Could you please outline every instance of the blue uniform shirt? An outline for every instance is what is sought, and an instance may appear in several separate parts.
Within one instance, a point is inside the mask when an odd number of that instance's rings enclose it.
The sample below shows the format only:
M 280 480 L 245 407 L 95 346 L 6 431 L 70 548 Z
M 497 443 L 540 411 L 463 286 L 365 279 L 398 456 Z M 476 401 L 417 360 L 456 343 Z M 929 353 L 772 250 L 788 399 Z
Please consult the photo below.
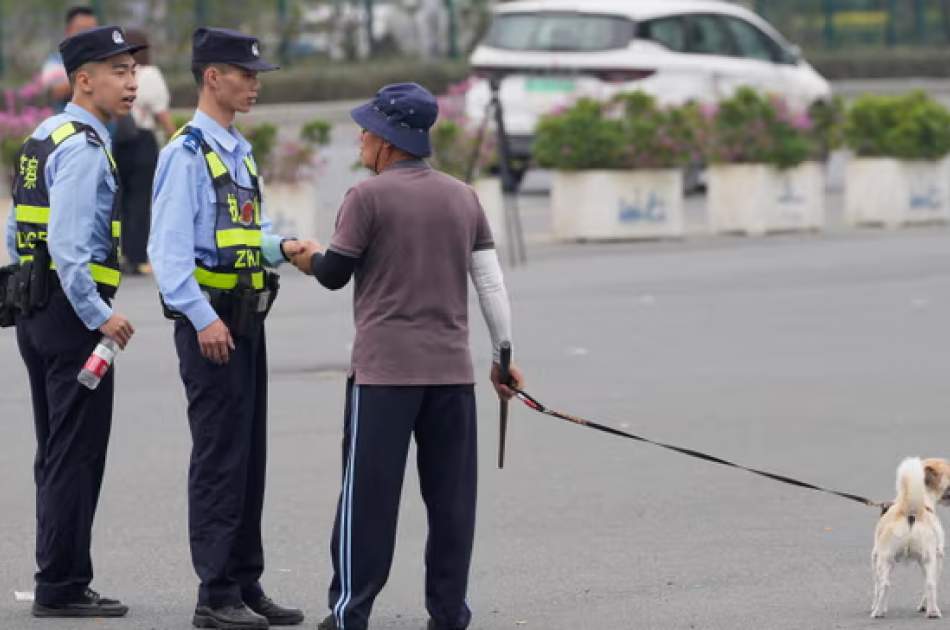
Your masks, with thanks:
M 88 329 L 95 330 L 104 324 L 112 314 L 112 310 L 99 294 L 88 267 L 90 261 L 104 261 L 112 249 L 111 214 L 117 183 L 111 172 L 109 161 L 102 147 L 91 144 L 84 133 L 78 133 L 60 144 L 47 161 L 44 173 L 50 201 L 50 217 L 48 227 L 48 246 L 64 291 L 73 308 Z M 55 115 L 41 123 L 31 136 L 38 139 L 45 139 L 58 127 L 70 121 L 83 123 L 92 127 L 109 149 L 111 145 L 111 137 L 105 125 L 88 111 L 73 103 L 69 103 L 62 114 Z M 12 260 L 18 260 L 15 246 L 16 230 L 15 213 L 12 209 L 7 223 L 6 244 Z
M 203 294 L 193 275 L 198 259 L 204 266 L 215 267 L 218 261 L 215 233 L 216 209 L 216 193 L 201 150 L 193 151 L 184 145 L 185 137 L 180 135 L 161 151 L 153 185 L 152 220 L 148 253 L 162 296 L 169 307 L 185 315 L 199 332 L 219 318 Z M 202 132 L 204 139 L 221 158 L 236 183 L 243 187 L 252 187 L 251 178 L 242 160 L 251 153 L 251 144 L 233 127 L 226 129 L 199 109 L 189 124 Z M 275 267 L 285 261 L 280 248 L 281 238 L 271 233 L 271 223 L 262 205 L 262 252 L 265 264 Z

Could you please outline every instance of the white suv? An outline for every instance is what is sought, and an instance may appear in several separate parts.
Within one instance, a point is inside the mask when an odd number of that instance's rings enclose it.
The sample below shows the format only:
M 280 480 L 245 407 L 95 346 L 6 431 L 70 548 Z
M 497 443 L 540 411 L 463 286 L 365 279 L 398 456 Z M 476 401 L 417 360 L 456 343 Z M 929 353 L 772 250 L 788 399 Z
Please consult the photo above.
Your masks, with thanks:
M 744 85 L 785 96 L 796 109 L 830 97 L 830 86 L 773 27 L 751 11 L 731 3 L 714 0 L 522 0 L 498 5 L 488 34 L 471 56 L 471 64 L 477 78 L 466 98 L 466 112 L 472 119 L 481 120 L 490 97 L 488 75 L 502 75 L 500 94 L 513 153 L 521 158 L 530 154 L 530 141 L 539 117 L 582 96 L 606 99 L 617 93 L 643 89 L 665 103 L 720 100 Z

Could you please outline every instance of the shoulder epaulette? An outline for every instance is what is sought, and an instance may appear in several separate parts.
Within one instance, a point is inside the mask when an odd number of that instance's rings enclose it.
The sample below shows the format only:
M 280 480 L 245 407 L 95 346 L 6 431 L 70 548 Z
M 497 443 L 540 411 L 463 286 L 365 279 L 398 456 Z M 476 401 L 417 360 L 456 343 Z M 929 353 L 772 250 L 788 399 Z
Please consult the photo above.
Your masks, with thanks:
M 197 154 L 200 150 L 200 148 L 203 138 L 201 131 L 194 127 L 188 126 L 182 135 L 184 136 L 183 144 L 190 152 Z
M 102 147 L 103 143 L 94 130 L 90 127 L 85 130 L 86 139 L 88 143 L 98 147 Z

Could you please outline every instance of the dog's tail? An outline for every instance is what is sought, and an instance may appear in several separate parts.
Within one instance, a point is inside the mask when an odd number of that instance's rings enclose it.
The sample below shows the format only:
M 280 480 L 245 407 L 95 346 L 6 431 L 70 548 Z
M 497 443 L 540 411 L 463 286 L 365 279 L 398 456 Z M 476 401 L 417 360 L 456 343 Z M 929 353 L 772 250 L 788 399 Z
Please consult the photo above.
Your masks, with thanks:
M 914 457 L 905 459 L 900 465 L 897 471 L 897 504 L 901 510 L 907 517 L 909 526 L 913 526 L 916 519 L 925 509 L 925 475 L 923 463 L 920 458 Z

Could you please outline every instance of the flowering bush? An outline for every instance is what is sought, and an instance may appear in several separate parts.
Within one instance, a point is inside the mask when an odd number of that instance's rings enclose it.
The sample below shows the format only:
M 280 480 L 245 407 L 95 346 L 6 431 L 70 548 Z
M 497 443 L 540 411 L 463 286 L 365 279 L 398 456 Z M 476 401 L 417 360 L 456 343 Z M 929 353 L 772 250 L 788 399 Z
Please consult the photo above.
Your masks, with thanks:
M 864 96 L 855 101 L 848 113 L 844 133 L 847 144 L 861 157 L 890 157 L 912 160 L 938 160 L 950 153 L 950 111 L 923 92 L 918 91 L 898 96 Z
M 540 166 L 559 170 L 616 169 L 627 167 L 623 162 L 625 147 L 623 137 L 623 127 L 620 120 L 609 118 L 604 104 L 591 99 L 581 99 L 564 112 L 551 114 L 542 118 L 537 128 L 533 149 L 534 158 Z
M 816 140 L 813 121 L 807 112 L 793 112 L 780 97 L 763 95 L 750 88 L 740 88 L 734 96 L 715 105 L 705 105 L 701 109 L 705 123 L 704 137 L 705 153 L 712 163 L 764 163 L 783 169 L 794 167 L 808 159 L 817 157 L 820 152 L 820 145 Z
M 700 157 L 701 114 L 698 106 L 692 103 L 677 107 L 660 107 L 652 96 L 642 92 L 619 95 L 613 102 L 622 106 L 622 114 L 624 149 L 623 163 L 626 168 L 646 169 L 671 168 L 685 166 Z
M 833 151 L 841 148 L 845 143 L 844 132 L 846 117 L 846 109 L 843 98 L 835 95 L 830 101 L 817 101 L 810 107 L 808 112 L 813 124 L 813 134 L 818 145 L 818 151 L 821 159 L 827 159 Z
M 699 108 L 692 104 L 680 107 L 661 107 L 652 96 L 639 92 L 619 96 L 606 104 L 588 99 L 581 99 L 568 109 L 550 114 L 542 119 L 538 126 L 533 153 L 539 165 L 560 170 L 604 169 L 660 169 L 684 166 L 697 157 L 699 150 L 700 115 Z
M 262 177 L 268 182 L 296 183 L 315 174 L 322 163 L 318 155 L 318 146 L 329 145 L 332 126 L 328 122 L 317 119 L 309 122 L 302 126 L 297 139 L 279 139 L 277 126 L 267 123 L 242 127 L 241 132 L 251 144 L 255 160 Z
M 16 155 L 25 140 L 43 120 L 52 115 L 52 109 L 31 104 L 44 93 L 38 81 L 34 81 L 29 84 L 16 90 L 9 89 L 4 91 L 4 107 L 0 112 L 0 168 L 5 183 L 11 183 Z
M 482 131 L 483 121 L 472 121 L 465 115 L 465 97 L 473 82 L 469 80 L 450 86 L 446 94 L 439 97 L 439 118 L 431 130 L 430 135 L 433 153 L 429 161 L 434 168 L 463 180 L 476 177 L 494 170 L 498 164 L 497 141 L 495 133 L 491 125 L 485 125 Z

